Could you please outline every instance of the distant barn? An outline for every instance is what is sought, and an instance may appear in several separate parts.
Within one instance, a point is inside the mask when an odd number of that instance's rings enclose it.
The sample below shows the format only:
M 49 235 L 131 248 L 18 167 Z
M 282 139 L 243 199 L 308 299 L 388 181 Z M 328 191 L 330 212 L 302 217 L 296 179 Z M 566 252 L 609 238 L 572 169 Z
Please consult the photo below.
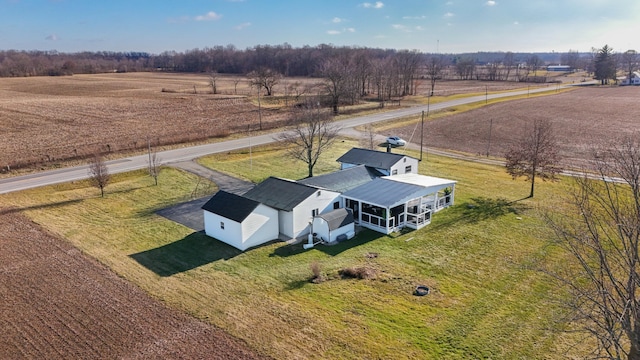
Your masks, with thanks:
M 548 66 L 547 67 L 547 71 L 560 72 L 568 72 L 572 71 L 572 70 L 571 66 L 565 65 L 550 65 Z

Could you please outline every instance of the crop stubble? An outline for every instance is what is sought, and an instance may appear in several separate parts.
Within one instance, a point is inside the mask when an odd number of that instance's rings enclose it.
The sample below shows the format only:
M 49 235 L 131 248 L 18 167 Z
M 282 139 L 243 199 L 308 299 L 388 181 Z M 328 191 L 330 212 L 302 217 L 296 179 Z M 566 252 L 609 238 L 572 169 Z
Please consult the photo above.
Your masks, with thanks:
M 85 255 L 69 244 L 44 230 L 24 216 L 14 211 L 4 210 L 0 212 L 0 310 L 0 359 L 32 358 L 168 358 L 255 359 L 264 358 L 250 351 L 246 345 L 216 328 L 169 308 L 146 294 L 140 289 L 120 278 L 103 265 Z

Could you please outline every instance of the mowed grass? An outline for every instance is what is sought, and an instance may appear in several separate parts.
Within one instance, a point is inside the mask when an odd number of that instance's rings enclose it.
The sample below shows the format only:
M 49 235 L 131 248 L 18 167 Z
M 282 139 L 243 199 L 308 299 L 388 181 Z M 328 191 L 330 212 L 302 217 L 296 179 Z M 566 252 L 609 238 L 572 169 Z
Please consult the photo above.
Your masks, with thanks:
M 471 358 L 530 359 L 565 358 L 556 347 L 563 339 L 549 330 L 556 310 L 547 296 L 552 290 L 545 276 L 530 269 L 540 257 L 550 262 L 557 254 L 547 254 L 549 234 L 541 214 L 560 206 L 568 181 L 536 184 L 536 198 L 517 201 L 528 194 L 528 183 L 512 180 L 502 168 L 429 155 L 420 165 L 421 173 L 457 180 L 455 206 L 435 214 L 432 224 L 421 230 L 387 236 L 364 230 L 355 239 L 335 246 L 303 250 L 300 244 L 272 243 L 243 253 L 155 214 L 156 210 L 189 199 L 198 180 L 192 175 L 170 168 L 162 169 L 157 187 L 143 171 L 115 176 L 104 199 L 85 181 L 2 195 L 0 202 L 23 210 L 30 218 L 57 233 L 164 302 L 211 323 L 246 341 L 251 347 L 279 359 L 366 359 L 467 359 Z M 252 149 L 251 160 L 245 152 L 206 157 L 201 163 L 256 181 L 272 175 L 295 179 L 306 176 L 306 165 L 286 159 L 283 148 L 275 147 Z M 320 161 L 317 173 L 338 169 L 335 159 L 356 142 L 341 139 Z M 376 270 L 377 278 L 369 280 L 339 279 L 339 269 L 365 266 Z M 328 280 L 319 284 L 312 284 L 310 265 L 317 261 Z M 424 298 L 411 295 L 417 284 L 429 285 L 433 292 Z

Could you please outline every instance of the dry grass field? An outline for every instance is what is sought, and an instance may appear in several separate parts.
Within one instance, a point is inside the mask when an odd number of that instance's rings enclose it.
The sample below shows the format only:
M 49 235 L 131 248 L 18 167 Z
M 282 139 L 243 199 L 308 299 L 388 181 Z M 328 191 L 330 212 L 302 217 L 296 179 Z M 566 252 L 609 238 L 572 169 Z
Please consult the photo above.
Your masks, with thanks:
M 262 359 L 241 342 L 216 328 L 168 307 L 159 301 L 150 297 L 144 291 L 119 277 L 99 262 L 82 253 L 69 243 L 46 231 L 23 215 L 5 210 L 0 212 L 0 296 L 2 303 L 0 310 L 0 359 L 36 358 L 43 359 L 67 359 L 110 358 L 147 359 L 151 358 L 176 359 Z
M 529 128 L 534 119 L 551 119 L 560 145 L 560 151 L 565 165 L 579 168 L 585 165 L 585 160 L 590 159 L 594 146 L 609 144 L 620 136 L 632 134 L 640 129 L 639 110 L 635 105 L 640 97 L 640 87 L 585 87 L 551 96 L 535 97 L 492 104 L 450 116 L 439 117 L 430 121 L 425 121 L 424 132 L 424 142 L 426 146 L 475 154 L 484 155 L 489 152 L 490 156 L 502 157 L 509 146 Z M 420 135 L 419 120 L 412 124 L 398 129 L 388 130 L 389 134 L 393 133 L 418 144 Z M 492 141 L 489 145 L 489 135 Z
M 70 77 L 9 78 L 0 80 L 0 167 L 10 166 L 14 168 L 25 164 L 38 163 L 52 163 L 61 160 L 87 156 L 97 152 L 113 152 L 134 150 L 147 147 L 147 138 L 154 145 L 181 143 L 240 132 L 259 127 L 258 107 L 245 95 L 235 95 L 235 85 L 232 78 L 220 76 L 216 85 L 221 94 L 212 95 L 208 75 L 163 74 L 150 73 L 129 73 L 121 74 L 77 75 Z M 265 107 L 262 112 L 262 124 L 267 127 L 287 117 L 276 108 Z M 239 94 L 246 94 L 249 89 L 245 78 L 237 86 Z

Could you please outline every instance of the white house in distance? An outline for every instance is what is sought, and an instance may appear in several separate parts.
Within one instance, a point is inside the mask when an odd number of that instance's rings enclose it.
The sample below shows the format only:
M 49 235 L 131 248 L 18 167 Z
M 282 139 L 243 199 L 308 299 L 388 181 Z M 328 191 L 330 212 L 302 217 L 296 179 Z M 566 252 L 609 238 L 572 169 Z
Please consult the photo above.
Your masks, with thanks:
M 621 80 L 620 85 L 640 85 L 640 72 L 633 72 L 631 76 L 632 77 L 625 77 L 625 78 Z
M 278 219 L 278 211 L 253 200 L 220 190 L 208 202 L 203 205 L 205 233 L 210 236 L 237 248 L 243 251 L 249 248 L 277 239 L 279 234 Z
M 343 207 L 339 192 L 314 187 L 288 180 L 274 177 L 269 177 L 242 196 L 278 210 L 279 233 L 284 236 L 293 239 L 306 235 L 310 232 L 310 224 L 315 216 L 325 212 Z
M 418 173 L 418 166 L 419 160 L 410 156 L 387 152 L 358 148 L 353 148 L 336 160 L 341 163 L 341 169 L 345 169 L 354 166 L 363 165 L 369 168 L 375 169 L 384 175 L 396 175 L 408 173 Z

